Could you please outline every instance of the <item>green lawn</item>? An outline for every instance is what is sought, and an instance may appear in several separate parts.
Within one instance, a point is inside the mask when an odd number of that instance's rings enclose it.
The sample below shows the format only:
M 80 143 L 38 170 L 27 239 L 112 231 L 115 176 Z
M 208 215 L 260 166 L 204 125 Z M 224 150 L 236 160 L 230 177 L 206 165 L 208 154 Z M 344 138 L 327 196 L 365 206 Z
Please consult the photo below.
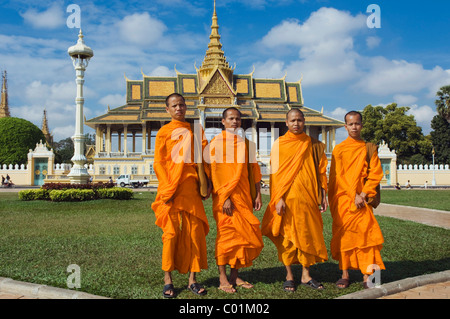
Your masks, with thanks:
M 114 298 L 132 299 L 137 298 L 162 298 L 163 274 L 161 267 L 161 230 L 154 224 L 155 218 L 150 206 L 155 194 L 147 191 L 136 193 L 135 199 L 127 201 L 101 200 L 77 203 L 57 203 L 41 201 L 25 202 L 18 200 L 17 193 L 0 193 L 0 277 L 8 277 L 17 280 L 67 288 L 68 266 L 76 263 L 81 269 L 81 291 Z M 312 267 L 311 272 L 314 278 L 324 283 L 326 289 L 320 292 L 300 286 L 295 293 L 285 293 L 281 288 L 285 275 L 284 268 L 277 258 L 277 252 L 272 242 L 264 237 L 265 247 L 253 266 L 241 271 L 242 278 L 256 284 L 253 290 L 238 289 L 238 293 L 230 296 L 218 290 L 218 273 L 214 257 L 215 225 L 211 210 L 211 199 L 205 203 L 211 230 L 207 237 L 209 269 L 200 273 L 197 279 L 209 289 L 206 298 L 244 298 L 248 299 L 309 298 L 332 298 L 362 289 L 361 285 L 362 277 L 357 271 L 351 273 L 352 284 L 347 290 L 339 290 L 333 285 L 340 275 L 337 263 L 329 257 L 329 261 Z M 383 283 L 448 269 L 449 261 L 450 231 L 443 229 L 390 218 L 377 217 L 385 237 L 385 244 L 382 254 L 387 270 L 382 272 L 381 279 Z M 199 298 L 186 290 L 187 276 L 174 272 L 174 283 L 179 298 Z M 323 214 L 325 241 L 328 247 L 331 237 L 331 219 L 329 211 Z M 406 196 L 407 192 L 383 191 L 382 199 L 387 201 L 388 195 Z M 443 199 L 438 191 L 427 191 L 428 200 L 434 194 L 443 201 L 449 199 L 448 194 Z M 256 214 L 261 221 L 265 207 Z M 302 269 L 298 266 L 293 268 L 298 276 Z M 269 198 L 264 194 L 263 203 L 267 204 Z
M 401 190 L 387 189 L 381 191 L 381 197 L 383 203 L 393 204 L 409 206 L 426 208 L 450 211 L 450 189 L 438 189 L 434 190 L 426 189 L 413 189 L 409 190 L 403 189 Z

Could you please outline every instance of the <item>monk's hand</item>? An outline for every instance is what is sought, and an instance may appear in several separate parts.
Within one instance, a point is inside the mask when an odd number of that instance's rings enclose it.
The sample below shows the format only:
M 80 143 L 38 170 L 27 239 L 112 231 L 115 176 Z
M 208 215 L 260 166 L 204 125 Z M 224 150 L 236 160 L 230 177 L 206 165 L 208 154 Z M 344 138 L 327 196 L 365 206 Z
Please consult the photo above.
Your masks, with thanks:
M 320 212 L 322 213 L 326 211 L 328 207 L 328 202 L 326 196 L 326 192 L 323 188 L 322 191 L 322 201 L 320 207 Z
M 365 207 L 366 202 L 365 197 L 366 196 L 361 196 L 361 194 L 356 194 L 355 197 L 355 206 L 359 209 Z
M 232 216 L 233 214 L 233 210 L 234 206 L 230 198 L 229 198 L 225 200 L 223 207 L 223 213 L 229 216 Z
M 281 198 L 278 203 L 277 203 L 275 207 L 278 215 L 282 216 L 285 212 L 285 202 L 283 198 Z
M 254 204 L 254 208 L 257 212 L 258 211 L 260 210 L 262 206 L 262 202 L 261 195 L 262 194 L 258 193 L 255 199 Z
M 320 208 L 320 212 L 322 213 L 326 211 L 328 208 L 328 202 L 325 197 L 324 199 L 323 197 L 322 202 Z

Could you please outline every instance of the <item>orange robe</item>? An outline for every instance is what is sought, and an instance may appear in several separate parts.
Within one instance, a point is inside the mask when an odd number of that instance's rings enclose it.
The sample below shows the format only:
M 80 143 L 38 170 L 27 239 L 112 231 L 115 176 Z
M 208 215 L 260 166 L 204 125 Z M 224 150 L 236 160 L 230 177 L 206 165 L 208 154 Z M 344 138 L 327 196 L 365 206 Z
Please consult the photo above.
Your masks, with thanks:
M 372 207 L 366 203 L 365 208 L 357 209 L 354 202 L 355 194 L 363 192 L 369 197 L 375 196 L 377 186 L 383 177 L 383 173 L 378 155 L 374 153 L 370 161 L 370 171 L 366 158 L 367 153 L 365 143 L 349 137 L 334 148 L 330 172 L 329 197 L 330 208 L 333 219 L 332 230 L 331 251 L 333 259 L 338 260 L 341 269 L 360 269 L 363 274 L 372 274 L 372 271 L 367 269 L 370 265 L 377 264 L 381 269 L 385 269 L 380 253 L 384 240 L 379 226 L 374 216 Z
M 224 131 L 211 141 L 210 145 L 211 161 L 211 177 L 213 185 L 213 214 L 216 221 L 217 231 L 215 254 L 217 265 L 225 265 L 229 264 L 231 268 L 241 268 L 251 266 L 254 259 L 258 257 L 263 247 L 262 235 L 258 218 L 253 215 L 253 205 L 251 195 L 247 165 L 248 161 L 248 151 L 245 146 L 245 140 L 234 134 Z M 262 177 L 259 166 L 254 158 L 251 164 L 254 175 L 254 184 L 259 183 Z M 223 212 L 223 204 L 227 198 L 230 198 L 234 206 L 233 215 L 229 216 Z
M 169 271 L 177 270 L 181 273 L 198 272 L 202 269 L 207 269 L 207 260 L 206 237 L 209 231 L 209 226 L 199 191 L 198 176 L 194 159 L 193 135 L 189 123 L 173 120 L 161 128 L 156 136 L 154 165 L 153 166 L 159 182 L 156 198 L 152 205 L 156 218 L 155 224 L 163 230 L 162 239 L 163 243 L 162 260 L 162 270 Z M 204 139 L 202 147 L 208 143 Z
M 271 152 L 271 168 L 270 187 L 271 199 L 267 207 L 262 224 L 262 233 L 273 241 L 277 248 L 279 260 L 285 265 L 298 264 L 308 267 L 316 263 L 326 261 L 328 257 L 323 235 L 323 222 L 319 207 L 319 186 L 326 190 L 327 186 L 326 170 L 327 164 L 325 153 L 321 154 L 320 163 L 314 162 L 311 138 L 304 133 L 296 135 L 288 131 L 275 142 Z M 277 214 L 275 207 L 280 198 L 284 198 L 286 205 L 285 213 L 281 216 Z M 318 163 L 318 176 L 316 168 Z

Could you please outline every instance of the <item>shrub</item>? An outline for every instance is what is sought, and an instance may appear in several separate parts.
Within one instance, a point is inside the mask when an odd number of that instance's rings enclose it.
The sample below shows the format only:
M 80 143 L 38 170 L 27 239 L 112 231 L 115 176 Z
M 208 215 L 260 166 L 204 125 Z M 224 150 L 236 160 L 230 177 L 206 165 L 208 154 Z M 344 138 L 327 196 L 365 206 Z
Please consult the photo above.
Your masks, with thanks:
M 23 191 L 19 191 L 19 199 L 25 201 L 34 200 L 34 190 L 21 190 Z
M 66 188 L 58 189 L 64 185 L 71 185 L 69 184 L 61 184 L 57 185 L 52 185 L 52 187 L 45 189 L 44 188 L 28 190 L 23 190 L 19 192 L 19 199 L 24 201 L 37 200 L 49 200 L 57 202 L 68 201 L 82 201 L 100 199 L 109 199 L 128 200 L 133 198 L 134 194 L 132 190 L 118 187 L 106 188 L 83 189 L 75 188 Z
M 111 199 L 128 200 L 133 198 L 134 194 L 132 190 L 124 188 L 115 187 L 113 188 L 103 189 L 99 189 L 97 190 L 98 198 L 105 199 Z
M 69 189 L 65 190 L 52 190 L 49 192 L 49 196 L 51 200 L 56 202 L 67 201 L 79 201 L 92 200 L 96 198 L 96 194 L 95 194 L 94 190 L 84 189 Z
M 49 198 L 49 193 L 47 190 L 43 189 L 38 189 L 34 190 L 23 190 L 19 192 L 19 199 L 22 200 L 26 201 L 31 200 L 48 200 Z

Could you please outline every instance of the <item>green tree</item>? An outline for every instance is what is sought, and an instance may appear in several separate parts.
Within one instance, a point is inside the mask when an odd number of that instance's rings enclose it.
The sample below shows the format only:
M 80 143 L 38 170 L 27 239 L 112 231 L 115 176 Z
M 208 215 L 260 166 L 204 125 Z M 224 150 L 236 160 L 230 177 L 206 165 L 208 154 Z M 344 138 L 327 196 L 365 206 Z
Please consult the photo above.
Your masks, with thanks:
M 400 163 L 409 163 L 409 159 L 416 154 L 422 154 L 424 158 L 429 158 L 431 151 L 431 142 L 423 136 L 422 129 L 417 124 L 413 115 L 407 115 L 409 107 L 398 107 L 395 102 L 385 107 L 378 106 L 374 107 L 370 105 L 366 106 L 363 111 L 363 129 L 361 133 L 362 137 L 367 141 L 379 144 L 382 140 L 385 141 L 389 148 L 395 150 L 397 154 Z
M 74 153 L 74 146 L 72 138 L 69 137 L 54 143 L 55 159 L 55 163 L 72 163 L 71 159 Z M 87 133 L 85 136 L 85 152 L 86 150 L 86 145 L 95 145 L 95 134 L 91 134 Z
M 435 115 L 431 122 L 431 126 L 432 130 L 430 134 L 431 136 L 432 144 L 435 150 L 435 162 L 441 164 L 450 164 L 450 125 L 448 121 L 444 117 L 440 115 Z
M 444 86 L 440 88 L 440 90 L 435 94 L 438 98 L 435 102 L 437 109 L 438 114 L 444 118 L 445 119 L 450 123 L 450 85 L 446 86 Z
M 35 149 L 37 142 L 38 144 L 41 140 L 44 144 L 46 141 L 45 137 L 41 130 L 34 124 L 24 119 L 12 117 L 8 117 L 4 118 L 0 118 L 0 164 L 27 164 L 27 155 L 30 149 Z
M 371 105 L 367 105 L 364 109 L 362 113 L 363 117 L 363 127 L 361 132 L 361 136 L 368 142 L 371 142 L 375 144 L 380 144 L 384 137 L 383 132 L 384 110 L 383 106 L 378 106 L 374 107 Z

